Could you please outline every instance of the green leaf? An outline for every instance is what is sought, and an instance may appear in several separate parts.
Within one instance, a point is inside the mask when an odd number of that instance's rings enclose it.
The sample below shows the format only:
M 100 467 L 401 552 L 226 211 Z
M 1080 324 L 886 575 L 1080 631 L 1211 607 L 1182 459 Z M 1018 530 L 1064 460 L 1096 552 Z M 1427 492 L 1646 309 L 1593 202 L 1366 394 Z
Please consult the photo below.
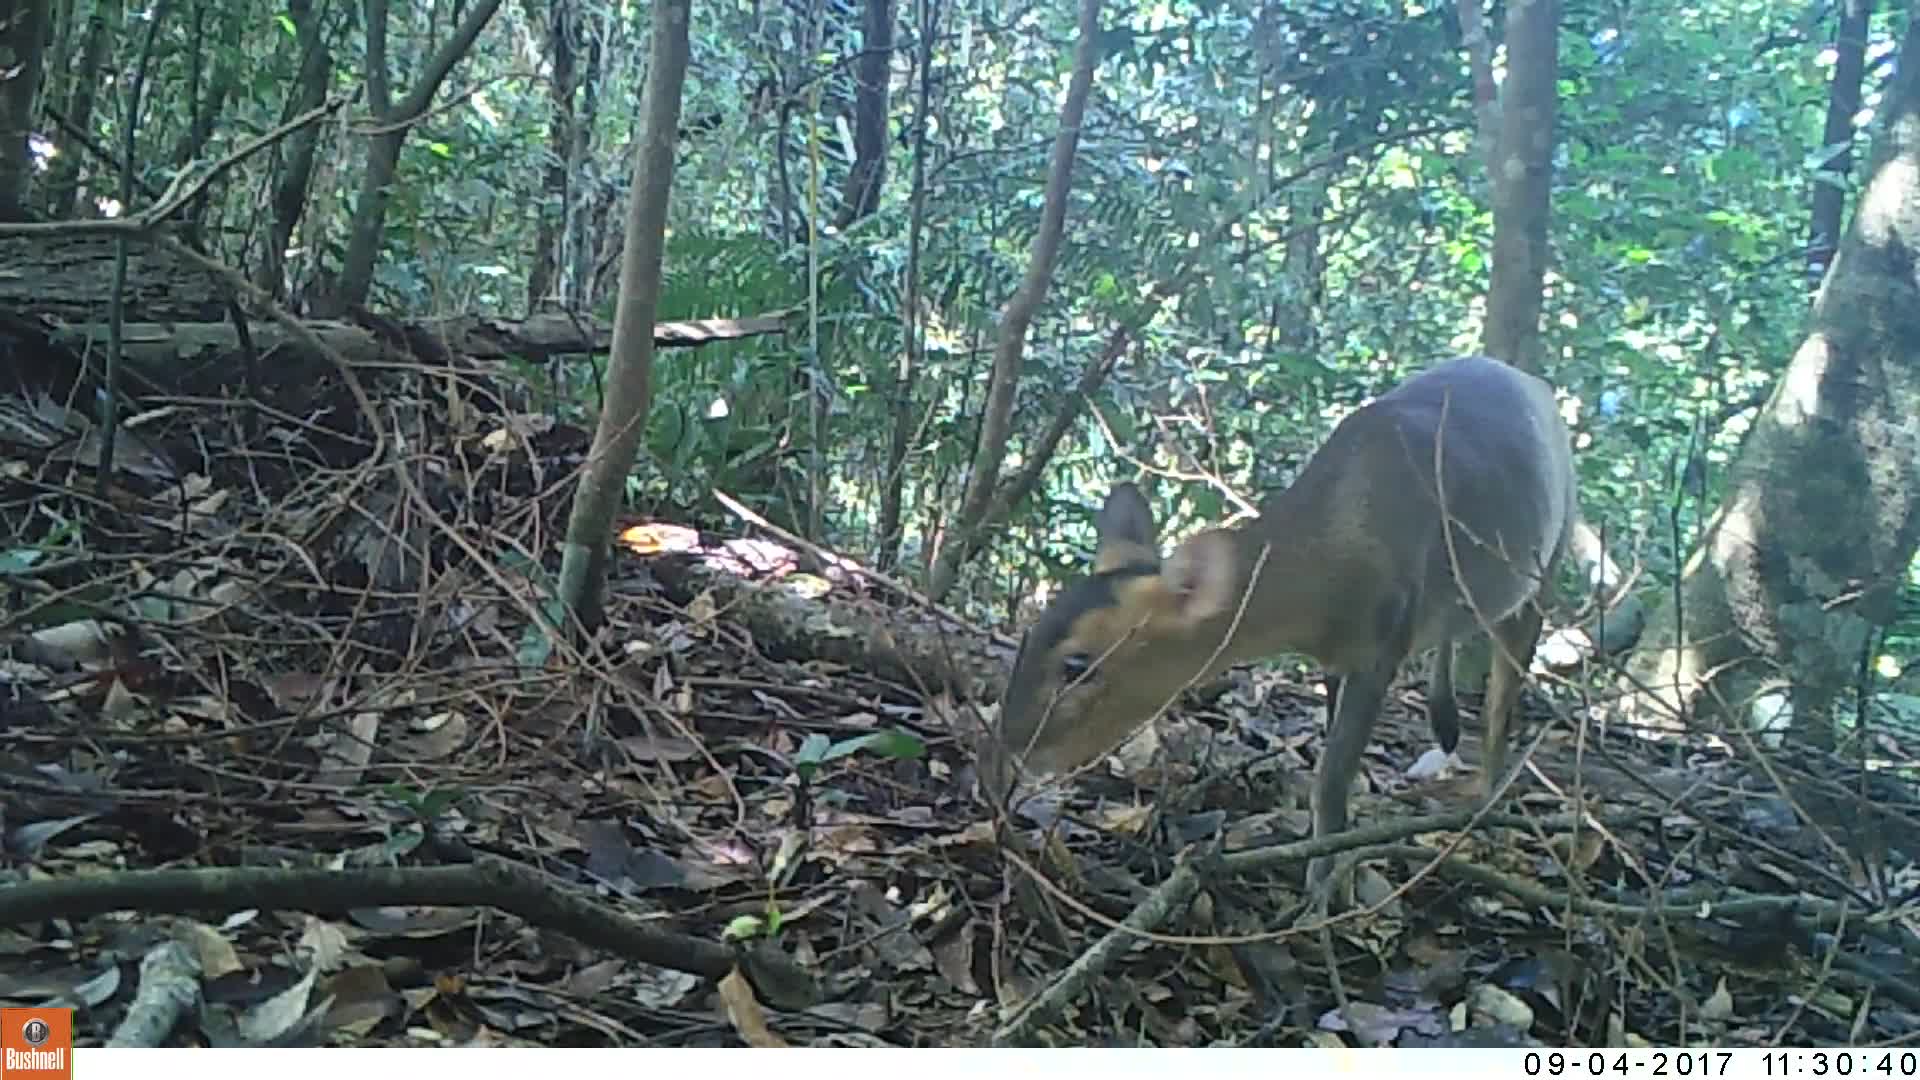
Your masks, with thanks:
M 415 851 L 425 842 L 425 829 L 418 825 L 411 825 L 396 830 L 379 847 L 383 860 L 389 864 Z
M 863 750 L 870 751 L 882 757 L 897 759 L 917 759 L 925 755 L 926 747 L 923 741 L 911 733 L 900 729 L 891 729 L 870 733 L 833 744 L 826 752 L 823 761 L 841 758 Z
M 796 754 L 796 763 L 816 765 L 825 761 L 832 744 L 828 736 L 819 732 L 812 732 L 805 737 L 800 748 Z
M 33 547 L 0 552 L 0 575 L 18 574 L 26 572 L 47 553 Z
M 540 668 L 545 666 L 554 648 L 554 640 L 547 624 L 539 621 L 531 621 L 523 628 L 516 654 L 517 663 L 526 668 Z M 559 613 L 549 610 L 549 615 L 558 619 Z M 557 605 L 558 601 L 549 601 L 549 609 Z
M 802 781 L 811 781 L 821 765 L 825 762 L 832 745 L 831 740 L 824 733 L 814 732 L 806 736 L 795 756 L 795 769 Z
M 742 914 L 729 921 L 722 933 L 722 941 L 744 940 L 760 936 L 765 928 L 764 922 L 758 916 Z

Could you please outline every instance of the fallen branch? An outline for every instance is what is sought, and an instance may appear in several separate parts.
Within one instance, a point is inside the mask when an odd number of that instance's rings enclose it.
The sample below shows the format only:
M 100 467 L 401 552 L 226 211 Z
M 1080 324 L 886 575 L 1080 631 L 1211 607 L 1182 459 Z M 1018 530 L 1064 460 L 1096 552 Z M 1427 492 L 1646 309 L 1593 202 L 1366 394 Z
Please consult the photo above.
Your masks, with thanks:
M 143 958 L 140 967 L 141 977 L 133 1002 L 107 1042 L 108 1047 L 157 1047 L 182 1019 L 195 1013 L 201 1002 L 201 967 L 197 956 L 180 941 L 165 941 Z
M 705 593 L 727 617 L 746 627 L 768 656 L 779 659 L 824 660 L 848 665 L 926 693 L 954 692 L 971 701 L 995 700 L 1003 686 L 1011 650 L 967 635 L 951 634 L 941 619 L 917 617 L 914 612 L 851 599 L 842 601 L 816 599 L 777 581 L 753 581 L 710 564 L 713 560 L 676 553 L 649 558 L 646 565 L 671 601 L 686 606 Z
M 774 949 L 740 947 L 644 925 L 625 914 L 559 886 L 541 874 L 489 856 L 468 865 L 346 870 L 255 868 L 220 868 L 141 871 L 25 882 L 0 890 L 0 925 L 17 925 L 57 916 L 69 919 L 123 910 L 176 913 L 261 909 L 289 909 L 320 913 L 388 905 L 489 906 L 642 963 L 716 979 L 743 967 L 762 999 L 784 1009 L 800 1009 L 826 999 L 826 991 L 811 974 Z
M 1349 855 L 1355 860 L 1386 858 L 1426 864 L 1421 874 L 1433 873 L 1511 896 L 1528 906 L 1636 921 L 1656 916 L 1683 928 L 1696 921 L 1729 920 L 1790 922 L 1810 941 L 1815 931 L 1835 932 L 1848 924 L 1889 942 L 1920 963 L 1920 938 L 1891 923 L 1866 918 L 1850 903 L 1803 895 L 1758 894 L 1718 886 L 1664 892 L 1651 903 L 1598 899 L 1540 885 L 1425 846 L 1400 842 L 1415 835 L 1465 828 L 1476 821 L 1486 827 L 1520 827 L 1549 832 L 1567 831 L 1576 823 L 1575 814 L 1532 817 L 1461 810 L 1350 830 L 1332 836 L 1197 857 L 1184 850 L 1170 876 L 1145 896 L 1125 919 L 1115 923 L 1091 912 L 1021 858 L 1007 858 L 1039 886 L 1072 908 L 1106 923 L 1108 931 L 1014 1014 L 993 1036 L 994 1046 L 1020 1045 L 1079 996 L 1126 946 L 1140 939 L 1179 945 L 1231 944 L 1283 939 L 1363 915 L 1386 902 L 1306 925 L 1242 936 L 1179 937 L 1155 933 L 1212 878 L 1265 870 L 1326 855 Z M 1830 945 L 1834 966 L 1911 1007 L 1920 1007 L 1920 986 L 1856 957 L 1838 951 Z M 1291 925 L 1306 907 L 1304 903 L 1276 921 Z M 1622 822 L 1602 819 L 1607 828 Z
M 1328 837 L 1260 847 L 1198 859 L 1183 852 L 1172 875 L 1146 895 L 1123 922 L 1109 924 L 1109 931 L 993 1034 L 995 1046 L 1017 1045 L 1071 1003 L 1125 946 L 1141 938 L 1186 944 L 1193 942 L 1157 934 L 1153 931 L 1184 906 L 1209 876 L 1258 871 L 1431 832 L 1463 828 L 1476 820 L 1477 811 L 1462 810 L 1347 831 Z M 1028 874 L 1038 886 L 1084 914 L 1092 914 L 1024 860 L 1010 855 L 1007 860 Z M 1545 828 L 1571 826 L 1571 814 L 1539 821 L 1504 815 L 1487 815 L 1480 820 L 1491 825 L 1537 824 Z M 1278 938 L 1317 929 L 1319 924 L 1258 935 L 1258 939 Z M 1279 921 L 1291 923 L 1298 911 Z
M 1714 919 L 1786 922 L 1799 930 L 1811 953 L 1832 951 L 1834 966 L 1878 988 L 1910 1008 L 1920 1008 L 1920 985 L 1857 957 L 1838 952 L 1839 941 L 1823 946 L 1812 942 L 1815 932 L 1837 933 L 1848 924 L 1898 946 L 1911 962 L 1920 963 L 1920 942 L 1911 933 L 1866 917 L 1848 902 L 1796 894 L 1758 894 L 1730 888 L 1707 887 L 1663 892 L 1658 902 L 1638 903 L 1578 896 L 1509 875 L 1461 858 L 1448 857 L 1433 862 L 1435 873 L 1506 893 L 1531 906 L 1629 920 L 1662 917 L 1684 932 L 1689 922 Z M 1359 852 L 1359 857 L 1428 858 L 1432 853 L 1413 845 L 1382 845 Z
M 1085 989 L 1134 938 L 1126 930 L 1148 931 L 1166 921 L 1196 895 L 1205 877 L 1195 866 L 1212 856 L 1195 857 L 1189 849 L 1180 854 L 1173 874 L 1139 903 L 1120 926 L 1115 928 L 1086 950 L 1038 994 L 1028 1000 L 1007 1022 L 993 1033 L 993 1047 L 1021 1046 L 1031 1040 L 1035 1030 L 1057 1015 Z

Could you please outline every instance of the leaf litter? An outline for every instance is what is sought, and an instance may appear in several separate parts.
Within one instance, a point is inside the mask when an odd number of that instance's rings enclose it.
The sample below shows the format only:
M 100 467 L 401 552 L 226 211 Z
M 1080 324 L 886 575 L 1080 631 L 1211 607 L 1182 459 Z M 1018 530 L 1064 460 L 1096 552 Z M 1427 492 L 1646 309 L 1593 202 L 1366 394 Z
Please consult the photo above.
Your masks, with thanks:
M 543 629 L 571 487 L 538 482 L 576 466 L 585 433 L 547 416 L 473 414 L 423 472 L 428 505 L 350 452 L 353 410 L 333 409 L 329 439 L 271 426 L 250 435 L 207 396 L 152 419 L 116 502 L 2 515 L 0 729 L 7 884 L 103 878 L 138 869 L 427 867 L 472 851 L 524 865 L 636 922 L 740 948 L 741 962 L 716 979 L 587 947 L 541 921 L 482 908 L 372 903 L 341 914 L 245 908 L 214 924 L 158 910 L 0 924 L 0 1002 L 81 1005 L 83 1046 L 106 1041 L 136 1013 L 151 956 L 203 983 L 202 1001 L 150 1037 L 168 1045 L 971 1045 L 989 1042 L 1172 875 L 1176 850 L 1215 843 L 1228 853 L 1301 839 L 1321 702 L 1307 684 L 1255 673 L 1228 679 L 1110 758 L 1031 820 L 1001 838 L 972 789 L 972 720 L 959 697 L 989 702 L 1007 646 L 956 631 L 848 569 L 716 514 L 627 521 L 617 532 L 606 631 L 584 657 L 556 645 Z M 1368 911 L 1318 932 L 1286 933 L 1300 866 L 1208 875 L 1191 899 L 1126 944 L 1022 1042 L 1100 1045 L 1546 1045 L 1858 1043 L 1912 1034 L 1919 1005 L 1911 792 L 1870 794 L 1900 830 L 1814 828 L 1797 800 L 1848 789 L 1800 761 L 1797 795 L 1759 785 L 1735 755 L 1697 750 L 1677 769 L 1629 739 L 1556 733 L 1541 743 L 1540 777 L 1510 804 L 1540 819 L 1568 809 L 1573 760 L 1588 763 L 1579 810 L 1604 826 L 1540 836 L 1515 827 L 1468 837 L 1460 857 L 1565 896 L 1621 899 L 1616 910 L 1527 901 L 1449 873 L 1426 873 L 1406 852 L 1439 851 L 1458 834 L 1435 828 L 1360 866 L 1356 893 Z M 1426 758 L 1417 691 L 1393 701 L 1368 760 L 1355 820 L 1384 823 L 1457 807 L 1461 770 Z M 91 486 L 90 459 L 0 460 L 0 493 L 17 507 Z M 1705 889 L 1728 901 L 1756 895 L 1846 900 L 1839 926 L 1787 904 L 1648 913 L 1648 903 Z M 798 1007 L 746 957 L 748 943 L 772 948 L 839 989 Z M 382 401 L 440 402 L 426 383 L 391 374 Z M 1912 733 L 1875 730 L 1874 751 L 1911 767 Z

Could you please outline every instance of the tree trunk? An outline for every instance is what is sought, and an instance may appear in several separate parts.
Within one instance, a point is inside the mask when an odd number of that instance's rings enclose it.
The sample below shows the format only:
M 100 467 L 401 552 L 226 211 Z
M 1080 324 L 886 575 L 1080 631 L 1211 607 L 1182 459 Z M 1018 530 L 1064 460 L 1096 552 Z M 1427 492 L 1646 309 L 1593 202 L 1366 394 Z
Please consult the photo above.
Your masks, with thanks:
M 1646 648 L 1635 654 L 1626 671 L 1635 693 L 1620 709 L 1632 722 L 1653 723 L 1689 714 L 1715 720 L 1747 708 L 1753 695 L 1788 686 L 1796 733 L 1821 746 L 1832 742 L 1832 703 L 1853 682 L 1873 628 L 1887 624 L 1920 540 L 1920 257 L 1920 36 L 1920 18 L 1909 21 L 1896 72 L 1876 121 L 1878 132 L 1859 203 L 1811 309 L 1810 328 L 1732 465 L 1726 500 L 1710 521 L 1672 599 L 1654 614 Z
M 66 119 L 74 130 L 85 132 L 92 130 L 92 117 L 99 89 L 103 82 L 102 70 L 108 44 L 110 15 L 117 26 L 121 13 L 121 4 L 97 0 L 88 19 L 79 69 L 73 73 L 74 86 Z M 50 171 L 44 203 L 49 217 L 58 219 L 73 216 L 87 216 L 78 204 L 83 153 L 65 152 L 55 158 Z
M 1506 28 L 1508 71 L 1501 93 L 1501 122 L 1490 165 L 1494 228 L 1493 253 L 1483 343 L 1489 355 L 1526 370 L 1538 372 L 1543 284 L 1548 255 L 1548 227 L 1557 91 L 1557 41 L 1560 13 L 1558 0 L 1516 0 L 1508 9 Z
M 882 501 L 877 565 L 888 572 L 899 565 L 903 531 L 903 494 L 907 456 L 917 419 L 915 384 L 923 346 L 920 285 L 927 191 L 926 176 L 927 154 L 926 134 L 930 121 L 934 50 L 940 7 L 938 0 L 920 0 L 916 70 L 918 82 L 914 120 L 913 169 L 905 291 L 906 302 L 901 356 L 889 389 L 890 435 L 881 486 Z
M 575 97 L 578 86 L 578 20 L 572 0 L 551 0 L 548 12 L 547 42 L 552 71 L 549 81 L 548 157 L 536 211 L 536 227 L 528 283 L 528 311 L 536 311 L 556 297 L 563 251 L 562 235 L 573 196 L 570 182 L 575 121 Z
M 0 221 L 26 220 L 29 216 L 26 201 L 28 183 L 33 171 L 29 143 L 51 12 L 50 0 L 27 0 L 9 5 L 6 18 L 0 21 Z
M 72 55 L 78 0 L 50 0 L 47 26 L 44 41 L 45 56 L 54 58 L 57 64 Z M 61 73 L 66 77 L 57 79 L 43 61 L 46 77 L 40 90 L 40 101 L 43 107 L 64 109 L 73 88 L 71 73 Z
M 1851 171 L 1854 119 L 1860 108 L 1866 42 L 1872 6 L 1871 0 L 1843 0 L 1834 37 L 1836 54 L 1822 144 L 1830 155 L 1815 175 L 1807 256 L 1808 287 L 1811 292 L 1819 288 L 1836 247 L 1843 222 L 1846 178 Z
M 653 323 L 658 304 L 675 153 L 689 48 L 689 0 L 654 0 L 651 51 L 644 102 L 645 128 L 637 147 L 626 218 L 620 285 L 607 378 L 607 391 L 589 459 L 575 492 L 558 583 L 562 602 L 589 628 L 600 625 L 611 525 L 624 497 L 626 479 L 645 431 L 650 404 L 650 374 L 654 351 Z
M 314 171 L 316 151 L 321 132 L 319 125 L 308 125 L 290 134 L 284 144 L 284 155 L 272 197 L 272 217 L 254 284 L 275 298 L 285 298 L 291 283 L 286 281 L 285 258 L 295 230 L 303 214 Z M 332 57 L 324 38 L 323 21 L 310 0 L 289 0 L 288 12 L 295 25 L 295 62 L 297 74 L 294 98 L 285 114 L 290 118 L 324 104 L 332 73 Z
M 836 225 L 842 232 L 877 209 L 883 182 L 888 146 L 889 85 L 893 43 L 894 0 L 866 0 L 863 12 L 861 50 L 854 68 L 856 83 L 853 130 L 855 159 L 845 180 L 842 206 Z
M 1497 88 L 1492 75 L 1492 46 L 1476 0 L 1465 0 L 1459 7 L 1473 85 L 1477 143 L 1487 165 L 1494 236 L 1481 349 L 1488 355 L 1528 371 L 1538 372 L 1544 276 L 1549 252 L 1548 231 L 1557 100 L 1558 0 L 1519 0 L 1508 9 L 1505 33 L 1509 66 L 1504 86 Z M 1492 664 L 1491 642 L 1482 636 L 1462 642 L 1454 652 L 1453 680 L 1459 689 L 1483 692 Z
M 368 0 L 367 15 L 368 96 L 373 123 L 380 130 L 370 138 L 366 167 L 354 213 L 354 221 L 336 287 L 318 306 L 320 315 L 333 315 L 366 302 L 385 235 L 384 219 L 402 145 L 413 124 L 425 114 L 441 84 L 467 52 L 498 8 L 502 0 L 477 0 L 446 42 L 432 56 L 412 89 L 398 105 L 391 104 L 387 70 L 386 25 L 388 10 L 385 0 Z
M 988 523 L 1012 425 L 1011 419 L 1023 363 L 1026 332 L 1045 296 L 1062 238 L 1073 164 L 1099 49 L 1100 0 L 1081 0 L 1075 61 L 1052 156 L 1040 226 L 1034 241 L 1025 279 L 1002 310 L 986 403 L 973 461 L 960 506 L 930 569 L 928 591 L 933 600 L 941 600 L 957 580 L 958 570 Z
M 593 23 L 581 22 L 587 44 L 585 70 L 568 153 L 570 203 L 566 206 L 558 293 L 569 310 L 591 309 L 598 298 L 592 287 L 598 225 L 603 218 L 598 209 L 610 188 L 596 172 L 588 173 L 605 75 L 605 56 L 615 43 L 612 36 L 623 22 L 605 11 L 595 10 L 589 17 Z
M 1293 348 L 1305 352 L 1317 350 L 1320 334 L 1319 322 L 1323 309 L 1327 258 L 1322 249 L 1322 229 L 1317 226 L 1325 216 L 1328 204 L 1326 188 L 1308 183 L 1288 191 L 1289 222 L 1299 223 L 1286 243 L 1284 262 L 1286 295 L 1275 297 L 1270 320 L 1280 339 Z M 1277 160 L 1280 154 L 1268 155 Z
M 1505 37 L 1509 68 L 1504 85 L 1496 92 L 1491 70 L 1491 51 L 1477 7 L 1470 0 L 1460 8 L 1472 72 L 1479 145 L 1485 149 L 1492 196 L 1494 242 L 1482 347 L 1489 356 L 1543 375 L 1540 321 L 1549 248 L 1552 163 L 1557 107 L 1557 41 L 1561 14 L 1559 0 L 1524 0 L 1509 7 Z M 1596 529 L 1582 516 L 1576 520 L 1569 555 L 1586 583 L 1601 593 L 1603 610 L 1625 579 L 1623 571 L 1609 559 Z M 1616 652 L 1637 638 L 1645 616 L 1637 598 L 1628 597 L 1588 635 L 1598 653 Z M 1491 666 L 1490 644 L 1478 637 L 1457 647 L 1454 680 L 1457 689 L 1481 690 Z
M 183 169 L 203 154 L 214 133 L 216 121 L 225 114 L 228 101 L 238 89 L 240 73 L 235 60 L 243 55 L 239 21 L 224 10 L 216 12 L 210 0 L 202 0 L 194 5 L 190 35 L 195 44 L 190 53 L 189 100 L 190 121 L 174 146 L 172 158 L 176 167 Z M 188 204 L 186 218 L 195 230 L 202 228 L 212 194 L 205 189 Z M 217 58 L 203 89 L 202 67 L 205 57 L 210 54 Z M 217 42 L 209 41 L 206 30 L 209 17 L 216 21 Z

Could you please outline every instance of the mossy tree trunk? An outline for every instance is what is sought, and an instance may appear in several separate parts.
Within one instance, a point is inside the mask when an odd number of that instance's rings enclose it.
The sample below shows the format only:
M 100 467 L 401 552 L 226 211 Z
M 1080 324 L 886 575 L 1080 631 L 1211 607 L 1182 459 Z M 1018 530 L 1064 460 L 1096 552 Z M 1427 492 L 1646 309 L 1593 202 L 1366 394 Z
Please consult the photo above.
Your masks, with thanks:
M 1920 17 L 1909 23 L 1896 75 L 1885 93 L 1857 207 L 1810 313 L 1809 329 L 1735 460 L 1725 501 L 1710 520 L 1672 598 L 1654 612 L 1642 648 L 1629 662 L 1627 715 L 1640 723 L 1684 716 L 1725 719 L 1729 709 L 1744 710 L 1756 693 L 1785 692 L 1793 707 L 1795 734 L 1817 745 L 1831 745 L 1833 702 L 1855 682 L 1872 630 L 1888 621 L 1920 540 Z

